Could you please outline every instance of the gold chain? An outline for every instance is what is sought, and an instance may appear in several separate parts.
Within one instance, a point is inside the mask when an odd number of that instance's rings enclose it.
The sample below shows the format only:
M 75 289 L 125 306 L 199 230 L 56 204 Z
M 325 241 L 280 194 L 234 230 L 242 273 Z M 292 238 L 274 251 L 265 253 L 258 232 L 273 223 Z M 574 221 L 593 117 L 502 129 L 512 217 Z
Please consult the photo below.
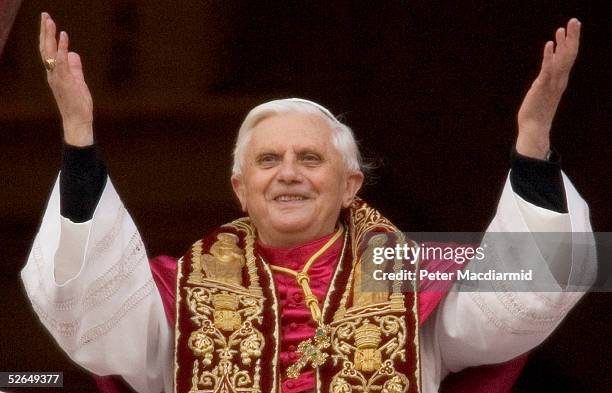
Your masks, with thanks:
M 331 331 L 330 327 L 325 325 L 322 320 L 322 314 L 317 297 L 313 293 L 309 285 L 310 279 L 308 271 L 312 264 L 326 251 L 333 245 L 344 232 L 344 227 L 341 223 L 339 227 L 333 236 L 314 254 L 310 257 L 300 272 L 290 269 L 269 264 L 270 268 L 274 271 L 280 272 L 294 276 L 297 282 L 301 287 L 304 294 L 304 301 L 309 308 L 314 321 L 318 324 L 313 339 L 308 339 L 302 342 L 298 345 L 297 352 L 302 354 L 298 361 L 287 369 L 287 376 L 290 378 L 297 378 L 300 374 L 302 369 L 309 364 L 313 368 L 323 365 L 329 355 L 323 351 L 331 345 L 330 335 Z
M 309 285 L 310 279 L 308 272 L 309 269 L 312 265 L 323 253 L 329 249 L 344 232 L 344 228 L 342 224 L 340 224 L 339 228 L 333 236 L 314 254 L 310 257 L 300 272 L 287 268 L 269 264 L 270 268 L 274 271 L 280 272 L 294 276 L 297 282 L 301 287 L 304 294 L 304 299 L 305 303 L 309 308 L 312 316 L 314 320 L 318 325 L 322 325 L 322 316 L 317 297 L 313 293 Z

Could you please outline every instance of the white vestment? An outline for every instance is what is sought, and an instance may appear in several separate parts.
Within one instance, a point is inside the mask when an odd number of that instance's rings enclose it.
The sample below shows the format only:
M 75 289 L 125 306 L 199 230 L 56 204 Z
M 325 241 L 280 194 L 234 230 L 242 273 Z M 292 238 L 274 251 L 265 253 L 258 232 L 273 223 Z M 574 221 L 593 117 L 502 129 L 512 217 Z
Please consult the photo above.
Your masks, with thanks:
M 136 227 L 123 205 L 111 182 L 108 178 L 92 219 L 84 223 L 74 223 L 60 216 L 59 181 L 55 184 L 39 231 L 34 241 L 28 261 L 21 274 L 26 291 L 39 318 L 61 347 L 78 364 L 98 375 L 120 374 L 138 392 L 173 392 L 173 345 L 171 329 L 165 316 L 161 299 L 153 280 L 144 246 Z M 567 291 L 565 282 L 593 282 L 596 269 L 596 258 L 592 247 L 590 252 L 541 252 L 540 259 L 548 275 L 549 286 L 559 290 L 548 292 L 489 292 L 469 292 L 451 291 L 422 328 L 420 350 L 421 355 L 422 393 L 435 393 L 447 374 L 467 367 L 508 361 L 539 345 L 554 329 L 584 293 Z M 569 213 L 561 214 L 535 206 L 525 201 L 513 192 L 508 178 L 488 232 L 591 232 L 588 206 L 564 174 L 563 179 Z

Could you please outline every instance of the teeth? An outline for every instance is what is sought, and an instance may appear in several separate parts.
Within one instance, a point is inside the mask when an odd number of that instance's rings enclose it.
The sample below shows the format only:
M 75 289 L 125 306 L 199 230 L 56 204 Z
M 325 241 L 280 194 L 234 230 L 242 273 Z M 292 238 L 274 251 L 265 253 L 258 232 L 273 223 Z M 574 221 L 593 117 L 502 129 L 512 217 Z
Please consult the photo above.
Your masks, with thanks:
M 290 201 L 300 201 L 305 199 L 305 198 L 301 196 L 289 195 L 283 195 L 276 198 L 279 201 L 285 202 Z

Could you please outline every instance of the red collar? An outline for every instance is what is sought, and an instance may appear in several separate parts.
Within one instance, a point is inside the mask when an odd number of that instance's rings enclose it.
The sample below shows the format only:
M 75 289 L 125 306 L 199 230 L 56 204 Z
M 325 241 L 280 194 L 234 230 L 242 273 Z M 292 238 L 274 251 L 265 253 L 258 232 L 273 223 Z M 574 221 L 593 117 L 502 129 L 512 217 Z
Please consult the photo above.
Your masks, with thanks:
M 257 241 L 257 248 L 259 253 L 267 263 L 295 270 L 300 270 L 311 256 L 316 252 L 333 236 L 335 231 L 323 237 L 304 244 L 288 247 L 277 247 L 269 246 Z M 334 256 L 338 254 L 340 250 L 342 242 L 342 236 L 321 256 L 321 260 L 328 259 L 324 256 Z

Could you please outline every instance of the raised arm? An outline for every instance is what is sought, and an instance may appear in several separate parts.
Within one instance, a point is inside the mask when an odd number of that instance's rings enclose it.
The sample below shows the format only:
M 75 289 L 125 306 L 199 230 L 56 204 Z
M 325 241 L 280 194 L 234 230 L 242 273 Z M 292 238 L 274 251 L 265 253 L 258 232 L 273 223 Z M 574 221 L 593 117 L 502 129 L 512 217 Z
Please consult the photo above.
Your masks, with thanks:
M 80 147 L 92 145 L 94 141 L 93 134 L 93 103 L 91 94 L 85 81 L 80 57 L 77 53 L 69 51 L 69 38 L 65 30 L 59 33 L 59 43 L 56 39 L 56 24 L 48 13 L 41 14 L 40 38 L 39 47 L 42 60 L 47 72 L 47 80 L 53 94 L 62 117 L 64 133 L 64 139 L 67 144 Z
M 517 152 L 525 156 L 542 160 L 546 159 L 550 150 L 550 132 L 553 119 L 562 96 L 567 86 L 570 73 L 578 52 L 581 23 L 574 17 L 568 23 L 566 28 L 561 27 L 556 31 L 555 38 L 556 42 L 548 41 L 544 47 L 542 64 L 540 72 L 525 97 L 518 113 L 518 135 L 516 145 Z
M 544 209 L 561 213 L 568 213 L 567 204 L 558 157 L 552 154 L 550 143 L 551 125 L 560 100 L 567 85 L 568 78 L 578 50 L 580 23 L 574 18 L 568 22 L 567 29 L 559 28 L 556 33 L 556 46 L 552 40 L 546 43 L 540 72 L 525 97 L 518 114 L 518 135 L 515 148 L 512 155 L 512 167 L 510 179 L 514 193 L 530 204 Z
M 593 280 L 596 263 L 593 247 L 587 247 L 591 230 L 588 207 L 566 176 L 558 175 L 567 208 L 558 210 L 536 205 L 542 198 L 532 197 L 546 189 L 537 187 L 538 179 L 555 178 L 544 173 L 530 179 L 525 176 L 539 169 L 533 165 L 549 165 L 546 159 L 550 149 L 549 135 L 553 118 L 562 95 L 567 85 L 569 74 L 577 53 L 580 24 L 575 18 L 567 24 L 567 35 L 563 27 L 556 31 L 556 50 L 552 41 L 545 45 L 541 70 L 524 99 L 518 115 L 519 132 L 516 147 L 517 152 L 528 160 L 513 166 L 512 171 L 521 172 L 522 192 L 517 192 L 518 181 L 506 183 L 495 216 L 488 228 L 483 243 L 494 243 L 486 239 L 503 239 L 493 253 L 488 249 L 485 261 L 471 262 L 466 268 L 473 272 L 502 271 L 517 271 L 534 268 L 534 291 L 544 290 L 549 292 L 531 292 L 519 289 L 524 282 L 505 281 L 498 291 L 458 291 L 458 284 L 451 290 L 438 308 L 434 317 L 426 322 L 423 337 L 424 378 L 440 381 L 450 372 L 457 372 L 467 367 L 506 362 L 532 349 L 544 341 L 559 324 L 584 293 L 570 291 L 583 289 Z M 559 243 L 542 247 L 537 232 L 558 233 Z M 532 232 L 514 243 L 497 233 L 507 233 L 510 240 L 514 232 Z M 531 198 L 526 198 L 525 188 L 532 188 Z M 543 168 L 548 172 L 561 171 L 557 168 Z M 572 249 L 572 240 L 580 246 Z
M 120 375 L 138 392 L 172 391 L 172 334 L 141 238 L 133 221 L 126 210 L 105 171 L 97 172 L 93 153 L 92 108 L 91 94 L 85 83 L 80 59 L 77 54 L 68 51 L 68 34 L 61 32 L 56 42 L 56 25 L 47 13 L 41 16 L 40 50 L 48 81 L 63 119 L 65 150 L 60 178 L 53 190 L 27 262 L 21 273 L 27 295 L 41 321 L 63 350 L 79 365 L 98 375 Z

